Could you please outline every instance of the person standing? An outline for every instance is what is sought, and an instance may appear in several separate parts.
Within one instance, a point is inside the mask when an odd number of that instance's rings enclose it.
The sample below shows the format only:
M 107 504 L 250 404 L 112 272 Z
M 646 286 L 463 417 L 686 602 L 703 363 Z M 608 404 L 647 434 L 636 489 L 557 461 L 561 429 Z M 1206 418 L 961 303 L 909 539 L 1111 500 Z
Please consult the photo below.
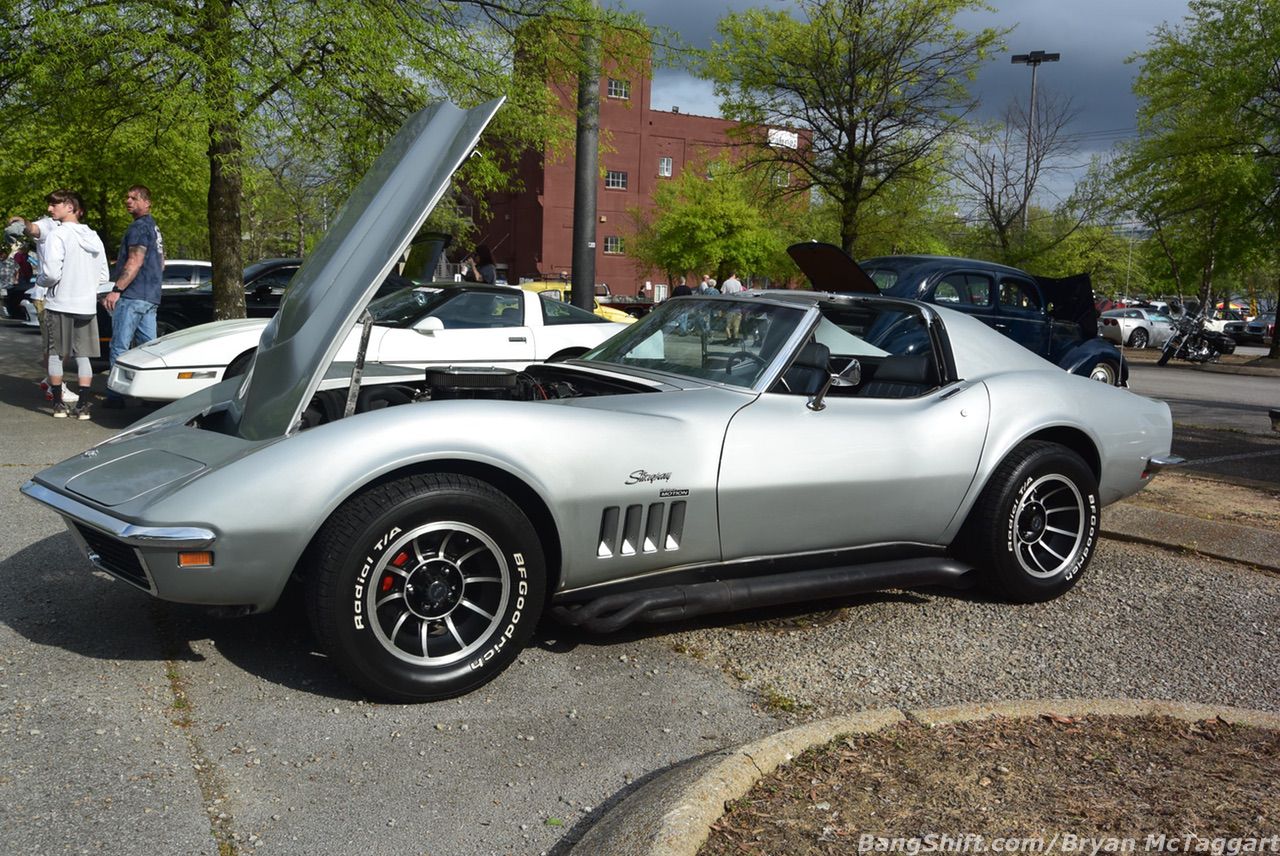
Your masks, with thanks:
M 108 360 L 113 368 L 121 353 L 156 338 L 156 314 L 161 298 L 164 250 L 162 237 L 151 214 L 151 193 L 145 185 L 135 185 L 129 188 L 125 200 L 125 208 L 133 218 L 122 240 L 117 262 L 117 278 L 111 292 L 103 297 L 102 304 L 112 317 L 112 336 Z M 104 408 L 115 409 L 124 407 L 124 397 L 108 389 Z
M 485 243 L 477 247 L 475 252 L 471 257 L 472 266 L 469 278 L 472 281 L 492 284 L 496 283 L 496 266 L 491 252 Z
M 48 240 L 60 223 L 51 216 L 46 216 L 34 221 L 27 221 L 22 218 L 14 218 L 23 226 L 21 234 L 36 240 L 36 255 L 42 266 L 47 253 Z M 32 286 L 29 290 L 32 303 L 36 308 L 38 320 L 43 332 L 45 317 L 45 303 L 46 289 L 41 283 L 41 278 L 35 277 Z M 54 397 L 49 378 L 47 377 L 38 384 L 44 392 L 46 400 L 53 401 Z M 61 400 L 66 404 L 73 404 L 76 397 L 64 389 Z M 50 202 L 51 196 L 46 198 L 46 203 Z
M 671 294 L 672 297 L 689 296 L 693 294 L 692 290 L 688 285 L 684 276 L 680 276 Z
M 725 325 L 726 341 L 730 343 L 738 343 L 741 339 L 741 326 L 743 309 L 739 307 L 732 307 L 725 315 Z M 739 294 L 745 291 L 743 284 L 737 277 L 735 272 L 731 271 L 720 287 L 722 294 L 727 295 Z
M 49 214 L 59 225 L 55 228 L 42 228 L 44 233 L 39 285 L 45 289 L 44 344 L 55 418 L 67 418 L 70 414 L 81 420 L 89 419 L 91 372 L 89 357 L 98 353 L 99 341 L 95 302 L 98 284 L 109 280 L 105 249 L 97 233 L 78 221 L 84 212 L 83 203 L 78 194 L 67 190 L 56 190 L 47 197 Z M 63 363 L 70 358 L 75 358 L 80 390 L 79 403 L 72 415 L 63 398 Z
M 701 282 L 696 292 L 701 295 L 719 295 L 720 293 L 716 286 L 716 281 L 707 274 L 703 274 Z

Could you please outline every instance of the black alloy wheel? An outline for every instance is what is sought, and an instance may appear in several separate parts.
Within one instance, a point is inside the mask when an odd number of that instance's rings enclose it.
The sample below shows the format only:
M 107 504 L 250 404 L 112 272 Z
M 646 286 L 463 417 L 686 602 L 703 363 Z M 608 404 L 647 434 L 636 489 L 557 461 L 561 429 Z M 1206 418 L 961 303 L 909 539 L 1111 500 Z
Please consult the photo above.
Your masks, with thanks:
M 545 567 L 540 542 L 530 522 L 510 499 L 483 481 L 455 474 L 414 475 L 376 486 L 346 502 L 327 522 L 314 550 L 319 564 L 307 582 L 308 611 L 315 637 L 347 678 L 373 696 L 397 701 L 433 701 L 469 692 L 493 679 L 512 662 L 531 636 L 540 614 L 545 596 Z
M 1095 478 L 1080 456 L 1059 444 L 1029 440 L 1016 447 L 993 474 L 968 517 L 957 543 L 959 553 L 981 570 L 985 582 L 997 595 L 1014 602 L 1038 602 L 1058 597 L 1073 586 L 1089 565 L 1098 537 L 1100 506 Z

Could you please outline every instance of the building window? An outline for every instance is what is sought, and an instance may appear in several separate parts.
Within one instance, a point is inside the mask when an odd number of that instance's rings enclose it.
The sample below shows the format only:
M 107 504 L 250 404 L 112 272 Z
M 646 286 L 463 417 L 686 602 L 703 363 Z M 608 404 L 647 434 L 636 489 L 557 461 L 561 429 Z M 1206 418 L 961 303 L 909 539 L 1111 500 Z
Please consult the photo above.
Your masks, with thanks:
M 606 172 L 605 185 L 606 189 L 626 190 L 628 185 L 628 174 L 624 171 L 619 171 L 609 170 Z
M 623 242 L 621 236 L 607 236 L 604 241 L 604 254 L 621 254 L 623 251 Z
M 670 157 L 660 157 L 658 164 L 658 175 L 661 177 L 671 177 L 673 172 L 673 159 Z
M 608 81 L 607 92 L 608 98 L 629 99 L 630 95 L 630 82 L 626 80 L 621 80 L 610 78 Z

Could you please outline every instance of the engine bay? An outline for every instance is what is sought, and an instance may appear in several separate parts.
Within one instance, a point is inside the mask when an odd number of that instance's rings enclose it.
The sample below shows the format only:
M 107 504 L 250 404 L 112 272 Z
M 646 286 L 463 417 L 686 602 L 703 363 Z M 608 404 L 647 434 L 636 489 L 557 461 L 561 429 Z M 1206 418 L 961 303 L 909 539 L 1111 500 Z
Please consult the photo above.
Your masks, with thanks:
M 422 382 L 367 385 L 361 387 L 356 398 L 355 414 L 401 405 L 434 401 L 476 399 L 526 401 L 551 400 L 655 391 L 649 385 L 633 383 L 580 370 L 558 363 L 540 363 L 518 370 L 493 367 L 433 367 L 426 369 Z M 348 392 L 345 388 L 318 391 L 302 414 L 301 429 L 307 429 L 342 418 L 347 404 Z

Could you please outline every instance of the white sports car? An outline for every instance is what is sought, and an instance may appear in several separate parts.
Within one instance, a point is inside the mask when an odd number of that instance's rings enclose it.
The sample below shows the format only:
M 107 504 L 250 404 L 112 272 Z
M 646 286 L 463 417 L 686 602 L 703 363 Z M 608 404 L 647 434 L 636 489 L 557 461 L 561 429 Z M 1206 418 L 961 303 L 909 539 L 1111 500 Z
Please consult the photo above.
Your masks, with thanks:
M 370 303 L 369 310 L 373 320 L 365 362 L 379 365 L 384 380 L 401 368 L 404 376 L 418 378 L 428 365 L 482 365 L 521 369 L 533 362 L 579 356 L 625 327 L 578 308 L 516 287 L 475 284 L 442 285 L 402 290 Z M 177 331 L 122 354 L 110 372 L 109 388 L 126 396 L 151 400 L 172 401 L 246 371 L 269 319 L 257 318 L 215 322 Z M 350 364 L 355 358 L 362 332 L 359 324 L 351 332 L 335 358 L 339 364 Z M 339 369 L 319 389 L 346 387 L 350 372 Z

